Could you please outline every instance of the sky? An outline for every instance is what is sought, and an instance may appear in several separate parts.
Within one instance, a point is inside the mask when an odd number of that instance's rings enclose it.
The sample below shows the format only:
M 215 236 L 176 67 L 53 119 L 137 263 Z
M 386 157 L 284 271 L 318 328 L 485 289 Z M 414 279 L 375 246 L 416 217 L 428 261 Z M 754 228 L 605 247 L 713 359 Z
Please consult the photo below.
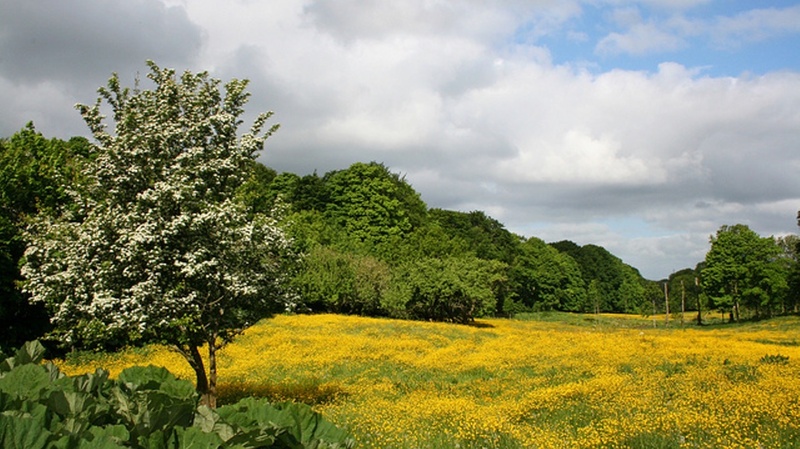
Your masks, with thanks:
M 347 168 L 354 162 L 379 161 L 406 178 L 430 207 L 464 211 L 482 210 L 521 236 L 601 245 L 654 281 L 704 260 L 710 238 L 721 226 L 744 223 L 763 236 L 796 233 L 800 199 L 800 2 L 719 0 L 269 0 L 40 0 L 34 1 L 0 0 L 0 136 L 9 137 L 30 121 L 48 138 L 90 134 L 73 105 L 94 103 L 98 90 L 115 71 L 128 86 L 147 74 L 146 59 L 177 70 L 208 71 L 217 79 L 250 79 L 246 122 L 269 109 L 282 128 L 268 140 L 260 161 L 280 172 L 306 174 Z

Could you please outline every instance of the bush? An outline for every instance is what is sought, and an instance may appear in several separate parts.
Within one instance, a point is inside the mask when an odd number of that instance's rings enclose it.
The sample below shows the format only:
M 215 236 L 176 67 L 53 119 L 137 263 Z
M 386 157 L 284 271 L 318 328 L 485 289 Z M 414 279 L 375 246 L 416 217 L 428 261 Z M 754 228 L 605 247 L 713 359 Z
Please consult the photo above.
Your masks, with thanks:
M 504 272 L 507 266 L 501 262 L 484 260 L 469 256 L 462 257 L 427 258 L 406 263 L 399 268 L 395 274 L 389 293 L 385 299 L 385 307 L 393 317 L 461 323 L 468 323 L 479 317 L 491 315 L 496 311 L 497 301 L 493 288 L 505 282 Z
M 9 449 L 138 448 L 142 449 L 203 448 L 231 447 L 236 448 L 292 448 L 335 449 L 352 447 L 355 443 L 344 431 L 335 427 L 305 405 L 292 403 L 271 404 L 263 400 L 247 398 L 235 404 L 213 409 L 198 405 L 199 396 L 190 382 L 177 379 L 167 369 L 152 366 L 127 368 L 115 380 L 110 379 L 106 371 L 98 370 L 93 374 L 67 377 L 51 363 L 41 365 L 44 349 L 39 342 L 30 342 L 0 364 L 0 447 Z

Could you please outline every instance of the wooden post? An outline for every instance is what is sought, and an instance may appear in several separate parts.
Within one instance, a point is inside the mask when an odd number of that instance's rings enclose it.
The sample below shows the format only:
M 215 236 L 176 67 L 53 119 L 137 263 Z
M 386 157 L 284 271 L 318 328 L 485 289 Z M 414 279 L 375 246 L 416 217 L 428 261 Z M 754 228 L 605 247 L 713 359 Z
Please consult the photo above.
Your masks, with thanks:
M 652 295 L 653 309 L 653 325 L 655 329 L 657 326 L 656 318 L 657 312 L 656 299 L 654 295 Z
M 682 293 L 681 300 L 682 298 L 681 307 L 681 318 L 680 320 L 682 328 L 684 325 L 685 303 L 685 287 L 684 282 L 682 279 L 681 282 Z
M 698 312 L 697 319 L 697 324 L 698 326 L 702 325 L 702 320 L 700 294 L 697 294 L 696 299 L 697 297 L 697 308 Z M 699 287 L 699 278 L 695 276 L 695 285 Z M 697 293 L 697 289 L 695 289 L 696 294 Z
M 665 322 L 668 327 L 669 324 L 669 320 L 670 312 L 669 305 L 668 286 L 668 282 L 665 282 L 664 286 L 665 302 Z

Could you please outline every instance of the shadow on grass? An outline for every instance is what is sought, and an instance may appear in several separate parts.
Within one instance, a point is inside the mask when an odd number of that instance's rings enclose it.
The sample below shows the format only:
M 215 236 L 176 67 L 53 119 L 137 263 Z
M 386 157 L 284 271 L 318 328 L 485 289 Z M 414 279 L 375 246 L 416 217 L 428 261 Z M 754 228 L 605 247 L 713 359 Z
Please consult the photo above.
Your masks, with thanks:
M 495 326 L 489 323 L 484 322 L 480 321 L 473 321 L 465 324 L 468 326 L 478 328 L 494 328 Z
M 331 403 L 348 395 L 340 386 L 324 383 L 313 379 L 288 384 L 278 383 L 258 383 L 237 381 L 220 383 L 217 388 L 220 405 L 231 404 L 235 403 L 246 397 L 264 398 L 272 402 L 297 402 L 312 405 Z

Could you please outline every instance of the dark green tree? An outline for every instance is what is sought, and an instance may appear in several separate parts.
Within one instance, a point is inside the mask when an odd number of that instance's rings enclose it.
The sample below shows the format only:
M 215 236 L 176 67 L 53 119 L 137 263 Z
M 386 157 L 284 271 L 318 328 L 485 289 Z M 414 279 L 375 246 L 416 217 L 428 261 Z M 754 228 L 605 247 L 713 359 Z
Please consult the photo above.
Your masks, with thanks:
M 562 241 L 550 244 L 560 251 L 571 256 L 579 265 L 582 277 L 587 288 L 591 287 L 589 306 L 587 311 L 604 312 L 629 312 L 636 309 L 635 305 L 639 293 L 635 278 L 640 284 L 642 279 L 636 270 L 624 263 L 601 246 L 591 244 L 580 246 L 570 241 Z M 625 286 L 624 295 L 622 289 L 625 282 L 629 283 Z
M 782 250 L 782 254 L 780 258 L 781 262 L 784 266 L 784 270 L 788 273 L 787 277 L 788 289 L 787 293 L 781 306 L 781 313 L 792 313 L 800 311 L 800 236 L 794 235 L 788 235 L 777 239 L 777 243 Z
M 0 346 L 15 347 L 29 340 L 33 340 L 43 335 L 49 327 L 49 318 L 42 304 L 29 304 L 27 297 L 17 286 L 21 279 L 19 264 L 26 247 L 22 232 L 26 218 L 42 210 L 55 210 L 71 203 L 67 190 L 78 188 L 80 167 L 90 151 L 87 139 L 77 137 L 67 141 L 46 138 L 36 131 L 32 123 L 28 124 L 9 139 L 0 140 Z
M 780 260 L 781 249 L 772 237 L 763 238 L 744 224 L 737 224 L 732 226 L 724 225 L 710 238 L 711 248 L 705 258 L 706 265 L 701 274 L 703 291 L 712 299 L 716 307 L 729 313 L 734 320 L 740 320 L 743 306 L 747 308 L 756 316 L 771 314 L 788 290 L 788 273 L 782 267 Z
M 668 279 L 668 288 L 670 300 L 670 310 L 674 313 L 684 310 L 687 312 L 697 312 L 692 318 L 684 317 L 684 319 L 692 319 L 698 324 L 702 324 L 702 314 L 704 307 L 702 303 L 702 290 L 699 284 L 699 272 L 691 268 L 686 268 L 678 271 L 670 275 Z
M 248 161 L 250 176 L 238 190 L 236 194 L 239 201 L 247 207 L 248 211 L 252 214 L 271 214 L 275 205 L 276 199 L 276 195 L 270 187 L 277 175 L 276 171 L 254 160 Z
M 577 262 L 568 255 L 560 252 L 540 239 L 533 237 L 520 244 L 520 253 L 511 265 L 509 277 L 516 300 L 528 309 L 537 311 L 543 310 L 581 311 L 586 303 L 586 288 Z
M 386 315 L 382 309 L 381 302 L 389 286 L 391 278 L 390 266 L 373 256 L 339 252 L 332 247 L 319 245 L 309 251 L 304 260 L 302 269 L 294 280 L 296 288 L 303 299 L 304 306 L 309 308 L 311 312 L 328 312 L 374 316 Z
M 615 309 L 616 312 L 631 313 L 641 313 L 644 304 L 646 304 L 646 285 L 649 281 L 643 279 L 640 273 L 634 268 L 621 262 L 620 271 L 621 269 L 623 279 L 617 291 L 618 299 Z
M 416 228 L 424 224 L 427 218 L 427 207 L 418 194 L 400 175 L 390 172 L 384 164 L 372 163 L 357 163 L 345 170 L 330 172 L 324 176 L 325 190 L 328 196 L 325 208 L 326 217 L 335 225 L 342 229 L 349 240 L 357 246 L 364 245 L 368 248 L 373 247 L 372 252 L 380 254 L 382 246 L 392 245 L 408 235 Z
M 483 211 L 473 211 L 468 213 L 441 209 L 430 209 L 429 214 L 431 221 L 436 222 L 451 236 L 466 241 L 476 256 L 483 259 L 500 261 L 510 265 L 519 253 L 521 239 L 517 236 L 505 229 L 502 223 L 488 216 Z
M 498 299 L 494 292 L 500 289 L 499 285 L 507 282 L 506 274 L 507 266 L 501 262 L 481 259 L 473 256 L 460 256 L 462 257 L 430 258 L 413 261 L 408 261 L 395 269 L 391 288 L 384 300 L 384 307 L 392 316 L 406 318 L 463 323 L 467 323 L 478 317 L 495 314 Z

